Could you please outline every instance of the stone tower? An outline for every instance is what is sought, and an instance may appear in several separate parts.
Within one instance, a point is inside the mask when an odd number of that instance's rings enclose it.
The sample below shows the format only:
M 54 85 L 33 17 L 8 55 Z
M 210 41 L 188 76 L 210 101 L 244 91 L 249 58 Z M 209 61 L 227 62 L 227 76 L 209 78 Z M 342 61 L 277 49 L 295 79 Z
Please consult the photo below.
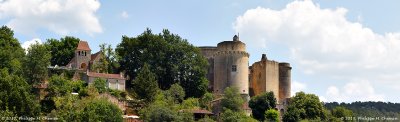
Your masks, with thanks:
M 217 47 L 217 51 L 213 54 L 214 60 L 214 79 L 213 92 L 218 95 L 223 94 L 225 87 L 236 87 L 239 91 L 242 96 L 248 98 L 249 92 L 249 81 L 248 77 L 249 73 L 248 65 L 249 61 L 249 55 L 246 51 L 246 45 L 240 41 L 238 36 L 236 34 L 233 38 L 233 41 L 225 41 L 218 43 Z
M 286 98 L 290 98 L 291 94 L 291 69 L 292 69 L 289 63 L 282 62 L 284 63 L 279 63 L 279 101 L 284 102 Z
M 287 98 L 290 98 L 291 92 L 291 69 L 292 69 L 289 63 L 283 62 L 279 62 L 272 60 L 268 60 L 266 54 L 262 54 L 262 57 L 260 61 L 254 63 L 250 68 L 250 76 L 249 74 L 250 80 L 250 95 L 254 96 L 267 92 L 271 91 L 275 94 L 274 95 L 277 100 L 278 104 L 284 104 Z
M 89 68 L 89 63 L 91 59 L 91 49 L 89 47 L 88 43 L 85 41 L 79 41 L 79 43 L 77 49 L 75 51 L 75 65 L 77 65 L 73 68 L 85 70 L 88 68 Z

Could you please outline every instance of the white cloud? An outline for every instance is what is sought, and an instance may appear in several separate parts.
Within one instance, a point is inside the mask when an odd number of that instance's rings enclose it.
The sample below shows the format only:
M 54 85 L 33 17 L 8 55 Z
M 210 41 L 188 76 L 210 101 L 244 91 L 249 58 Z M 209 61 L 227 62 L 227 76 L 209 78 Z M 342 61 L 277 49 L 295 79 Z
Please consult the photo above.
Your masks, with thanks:
M 360 78 L 369 79 L 373 85 L 377 84 L 388 87 L 397 86 L 400 93 L 400 73 L 397 72 L 400 67 L 400 33 L 396 32 L 381 34 L 375 33 L 372 29 L 365 27 L 360 22 L 351 22 L 346 17 L 347 9 L 341 7 L 333 9 L 323 8 L 309 0 L 304 1 L 295 1 L 290 3 L 284 8 L 280 10 L 274 10 L 267 8 L 258 7 L 254 9 L 247 10 L 243 15 L 239 16 L 233 24 L 233 28 L 240 33 L 243 40 L 248 40 L 246 43 L 250 49 L 262 48 L 265 47 L 269 49 L 278 47 L 287 51 L 290 55 L 289 62 L 300 71 L 306 74 L 326 78 L 320 80 L 337 79 L 341 81 L 350 81 L 355 78 Z M 332 87 L 330 92 L 334 93 L 334 88 Z M 356 95 L 357 91 L 352 92 Z
M 71 33 L 75 33 L 82 32 L 90 34 L 102 32 L 102 28 L 98 19 L 94 13 L 99 9 L 100 5 L 99 1 L 95 0 L 9 0 L 5 1 L 0 1 L 0 19 L 9 19 L 7 25 L 13 29 L 14 31 L 19 32 L 26 34 L 32 34 L 36 31 L 42 29 L 46 29 L 57 33 L 58 34 L 65 35 Z
M 34 39 L 27 41 L 24 42 L 21 46 L 24 50 L 25 48 L 25 53 L 27 53 L 28 48 L 32 45 L 38 43 L 38 44 L 42 44 L 42 43 L 41 39 L 35 38 Z
M 307 87 L 308 86 L 304 83 L 303 83 L 296 81 L 292 81 L 291 88 L 291 96 L 294 96 L 297 92 L 304 91 Z
M 124 11 L 119 15 L 123 18 L 128 18 L 129 16 L 129 14 L 125 11 Z
M 384 96 L 384 95 L 376 93 L 374 88 L 370 83 L 369 81 L 363 80 L 355 80 L 346 84 L 340 89 L 335 86 L 331 86 L 327 89 L 326 93 L 326 97 L 323 97 L 328 101 L 335 101 L 339 102 L 352 101 L 385 101 Z

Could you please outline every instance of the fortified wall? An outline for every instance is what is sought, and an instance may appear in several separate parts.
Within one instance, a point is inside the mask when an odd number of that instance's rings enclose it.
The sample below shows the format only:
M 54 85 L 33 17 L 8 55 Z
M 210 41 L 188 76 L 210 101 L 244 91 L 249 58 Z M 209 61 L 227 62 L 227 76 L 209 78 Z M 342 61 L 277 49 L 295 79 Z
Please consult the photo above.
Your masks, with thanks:
M 223 41 L 217 44 L 217 47 L 211 46 L 207 46 L 199 47 L 203 56 L 207 58 L 208 62 L 208 67 L 207 78 L 209 81 L 209 91 L 212 91 L 214 95 L 220 96 L 223 95 L 224 89 L 228 87 L 234 87 L 238 88 L 239 92 L 246 101 L 249 101 L 249 96 L 254 96 L 266 92 L 272 91 L 277 99 L 277 108 L 281 113 L 285 111 L 285 107 L 290 96 L 291 86 L 291 68 L 289 63 L 273 61 L 274 60 L 268 60 L 266 55 L 262 54 L 261 60 L 249 66 L 249 58 L 250 54 L 246 52 L 246 44 L 239 40 L 239 36 L 235 35 L 232 41 Z M 215 110 L 214 113 L 219 113 L 219 110 Z M 248 108 L 248 106 L 243 106 L 244 109 Z

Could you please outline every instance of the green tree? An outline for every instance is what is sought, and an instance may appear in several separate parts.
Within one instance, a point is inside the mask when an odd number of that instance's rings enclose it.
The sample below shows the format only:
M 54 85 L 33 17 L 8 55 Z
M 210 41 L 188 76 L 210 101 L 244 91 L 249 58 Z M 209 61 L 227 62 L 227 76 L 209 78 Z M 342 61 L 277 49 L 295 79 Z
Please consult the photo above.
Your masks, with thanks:
M 229 109 L 226 109 L 221 115 L 220 119 L 224 122 L 256 122 L 258 121 L 250 117 L 245 115 L 243 112 L 233 111 Z
M 229 109 L 235 112 L 241 111 L 241 107 L 245 101 L 243 99 L 240 94 L 238 89 L 234 87 L 226 87 L 224 91 L 224 96 L 221 100 L 221 105 L 224 110 L 227 109 Z
M 112 122 L 121 122 L 123 121 L 122 114 L 123 114 L 121 110 L 118 107 L 118 106 L 112 103 L 105 99 L 95 99 L 91 101 L 84 107 L 81 115 L 82 121 L 93 121 Z
M 104 58 L 104 61 L 100 61 L 103 62 L 107 62 L 103 64 L 107 64 L 108 65 L 104 67 L 107 67 L 107 70 L 105 70 L 109 73 L 119 73 L 118 70 L 118 69 L 120 66 L 118 62 L 119 57 L 116 54 L 114 50 L 111 46 L 112 45 L 106 44 L 101 44 L 100 46 L 100 50 Z
M 181 103 L 181 109 L 199 109 L 200 103 L 199 104 L 199 99 L 197 98 L 189 98 L 185 100 Z
M 2 26 L 0 29 L 0 69 L 7 68 L 8 71 L 9 69 L 9 73 L 21 75 L 22 73 L 22 65 L 21 65 L 25 54 L 24 51 L 19 42 L 16 38 L 12 37 L 14 36 L 14 32 L 9 28 L 6 26 Z
M 192 116 L 193 115 L 184 111 L 180 111 L 181 109 L 186 107 L 190 108 L 194 106 L 196 104 L 195 100 L 188 100 L 185 104 L 187 105 L 174 104 L 172 97 L 168 97 L 164 96 L 167 95 L 161 91 L 160 90 L 155 97 L 155 101 L 151 103 L 147 106 L 139 111 L 139 113 L 141 117 L 144 121 L 155 122 L 162 122 L 183 121 L 194 121 Z
M 31 88 L 23 78 L 14 74 L 10 74 L 8 68 L 3 68 L 5 69 L 0 69 L 0 101 L 0 110 L 3 111 L 9 111 L 19 116 L 36 116 L 38 115 L 40 111 L 38 102 L 34 99 L 34 96 L 30 94 Z
M 50 66 L 50 61 L 51 55 L 46 46 L 38 43 L 31 45 L 28 49 L 27 55 L 25 60 L 24 63 L 24 72 L 29 84 L 37 84 L 41 83 L 46 79 L 48 75 L 48 71 L 47 67 Z
M 146 101 L 150 101 L 150 102 L 154 100 L 158 90 L 157 80 L 156 79 L 155 74 L 150 71 L 149 66 L 148 64 L 144 64 L 144 66 L 140 70 L 139 74 L 132 83 L 132 89 L 135 93 L 139 99 L 145 99 Z
M 265 111 L 272 109 L 276 107 L 276 97 L 275 99 L 274 94 L 271 90 L 271 92 L 267 92 L 256 96 L 251 98 L 251 99 L 249 102 L 249 106 L 252 110 L 253 118 L 254 118 L 260 121 L 264 121 L 265 119 Z
M 206 92 L 207 88 L 206 71 L 207 61 L 201 54 L 198 48 L 190 44 L 186 40 L 175 34 L 170 33 L 168 30 L 163 30 L 163 32 L 159 34 L 153 34 L 149 28 L 140 35 L 132 38 L 125 36 L 122 37 L 122 42 L 117 46 L 116 51 L 121 58 L 120 62 L 121 70 L 126 71 L 126 73 L 129 77 L 134 78 L 138 75 L 140 70 L 144 63 L 148 63 L 152 72 L 156 74 L 159 87 L 163 90 L 167 90 L 172 84 L 179 83 L 184 89 L 187 97 L 194 97 L 199 98 Z
M 303 92 L 297 92 L 295 96 L 291 98 L 291 101 L 287 111 L 284 115 L 283 120 L 284 121 L 299 121 L 300 119 L 317 120 L 326 120 L 327 118 L 326 112 L 325 114 L 325 109 L 317 96 L 313 94 L 306 94 Z
M 62 76 L 53 75 L 49 80 L 48 88 L 46 90 L 48 93 L 48 97 L 65 96 L 65 95 L 70 94 L 73 92 L 73 88 L 74 88 L 72 84 L 73 81 L 66 79 Z
M 200 100 L 199 99 L 200 105 L 201 108 L 205 108 L 207 110 L 211 110 L 211 102 L 213 99 L 213 94 L 208 92 L 207 93 L 206 92 Z
M 107 81 L 104 79 L 100 78 L 96 78 L 93 83 L 93 85 L 97 90 L 99 93 L 102 93 L 106 91 L 107 89 Z
M 344 108 L 346 107 L 340 106 L 335 107 L 332 111 L 332 116 L 337 117 L 335 118 L 339 118 L 352 117 L 353 116 L 353 112 L 351 110 Z
M 60 96 L 52 97 L 53 102 L 54 100 L 55 108 L 57 109 L 52 110 L 50 114 L 49 115 L 50 117 L 54 117 L 58 118 L 59 121 L 82 121 L 80 115 L 82 110 L 81 110 L 84 104 L 78 104 L 80 100 L 79 100 L 78 96 L 76 96 L 71 94 L 67 94 L 63 96 Z
M 66 36 L 66 37 L 59 39 L 61 40 L 53 39 L 47 39 L 47 41 L 45 44 L 50 47 L 49 48 L 51 52 L 51 65 L 54 66 L 56 65 L 63 66 L 67 65 L 74 56 L 75 52 L 75 51 L 80 40 L 81 39 L 69 36 Z
M 178 113 L 177 112 L 172 110 L 167 107 L 163 106 L 158 106 L 160 107 L 155 107 L 151 109 L 150 109 L 149 113 L 149 117 L 144 119 L 146 120 L 144 121 L 155 122 L 165 122 L 180 121 L 181 119 L 178 115 Z
M 166 93 L 166 97 L 168 97 L 174 101 L 174 103 L 180 103 L 184 100 L 185 94 L 184 90 L 180 85 L 176 83 L 177 84 L 173 84 L 165 93 Z
M 268 109 L 270 110 L 265 111 L 265 120 L 268 120 L 270 122 L 279 122 L 279 112 L 277 110 L 273 109 Z

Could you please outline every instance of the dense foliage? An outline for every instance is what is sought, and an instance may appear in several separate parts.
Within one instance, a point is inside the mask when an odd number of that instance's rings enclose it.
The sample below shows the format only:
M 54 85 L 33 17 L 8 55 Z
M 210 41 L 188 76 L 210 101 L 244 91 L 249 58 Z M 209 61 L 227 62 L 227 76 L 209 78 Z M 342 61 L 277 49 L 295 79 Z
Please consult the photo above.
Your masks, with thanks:
M 168 30 L 163 30 L 163 32 L 159 34 L 153 34 L 150 29 L 148 29 L 137 37 L 132 37 L 122 36 L 122 42 L 116 47 L 116 53 L 121 57 L 120 64 L 121 71 L 126 71 L 126 73 L 130 78 L 134 78 L 138 76 L 140 70 L 145 63 L 149 64 L 151 72 L 155 72 L 159 87 L 163 90 L 169 89 L 172 84 L 179 83 L 184 89 L 187 97 L 201 97 L 206 92 L 208 83 L 205 76 L 207 63 L 206 59 L 200 54 L 200 50 L 196 47 L 190 44 L 184 39 L 175 34 L 170 33 Z M 128 81 L 127 85 L 131 85 L 130 81 Z
M 252 112 L 253 118 L 254 118 L 260 121 L 264 121 L 265 119 L 265 112 L 268 110 L 272 109 L 276 107 L 276 101 L 277 103 L 275 96 L 274 98 L 274 94 L 271 90 L 271 92 L 267 92 L 253 97 L 251 99 L 249 102 L 249 106 L 252 110 Z
M 23 61 L 25 54 L 23 49 L 17 39 L 13 37 L 14 35 L 13 31 L 9 28 L 3 25 L 0 29 L 0 90 L 0 112 L 8 115 L 27 116 L 35 116 L 39 115 L 40 110 L 38 102 L 35 100 L 35 96 L 31 92 L 31 86 L 27 82 L 22 76 L 24 76 L 22 69 L 23 65 Z
M 30 92 L 31 88 L 24 79 L 16 75 L 12 74 L 11 75 L 7 69 L 8 68 L 5 68 L 0 70 L 0 102 L 0 110 L 3 111 L 9 111 L 19 116 L 35 116 L 39 115 L 40 109 L 39 110 L 39 105 L 32 94 Z
M 144 121 L 155 122 L 166 121 L 164 122 L 181 121 L 190 122 L 194 121 L 193 115 L 184 110 L 186 110 L 195 109 L 199 107 L 199 104 L 198 99 L 189 99 L 185 100 L 182 104 L 175 102 L 176 98 L 172 96 L 170 96 L 171 94 L 166 91 L 159 90 L 155 96 L 155 100 L 146 106 L 145 108 L 141 109 L 139 113 Z M 184 92 L 182 88 L 181 90 L 183 91 L 177 91 L 180 92 Z
M 244 102 L 245 102 L 243 98 L 241 96 L 238 89 L 234 87 L 226 87 L 224 91 L 224 96 L 221 100 L 221 105 L 223 109 L 229 109 L 236 112 L 239 111 L 241 111 L 241 108 Z
M 27 79 L 29 84 L 38 84 L 45 80 L 48 76 L 48 69 L 47 69 L 50 64 L 50 61 L 51 55 L 46 46 L 38 43 L 31 45 L 28 49 L 25 61 L 24 62 L 24 74 Z
M 105 99 L 96 99 L 87 103 L 87 104 L 83 109 L 81 117 L 82 117 L 81 121 L 88 121 L 86 122 L 93 121 L 114 122 L 122 122 L 123 118 L 122 117 L 122 111 L 114 104 L 109 102 Z
M 358 116 L 379 117 L 384 117 L 382 116 L 391 117 L 395 117 L 400 118 L 400 103 L 382 102 L 371 102 L 373 101 L 364 102 L 356 101 L 358 102 L 346 103 L 340 103 L 340 104 L 337 102 L 325 103 L 325 107 L 330 110 L 334 110 L 339 106 L 347 109 L 352 111 L 353 115 L 354 116 Z
M 99 93 L 102 93 L 106 91 L 107 89 L 107 81 L 104 79 L 100 78 L 96 78 L 94 81 L 93 86 L 97 89 Z
M 149 102 L 154 101 L 156 95 L 158 90 L 158 85 L 157 83 L 155 74 L 150 71 L 149 66 L 148 64 L 144 64 L 144 65 L 141 69 L 138 75 L 132 83 L 132 89 L 136 95 L 137 98 L 140 99 L 144 99 L 144 100 Z
M 75 52 L 75 51 L 80 40 L 81 39 L 73 37 L 67 36 L 66 37 L 59 39 L 61 40 L 53 39 L 48 39 L 46 43 L 45 43 L 49 48 L 51 52 L 51 65 L 53 66 L 57 65 L 59 66 L 63 66 L 67 65 L 74 56 Z
M 317 96 L 313 94 L 307 94 L 303 92 L 297 92 L 295 96 L 291 98 L 290 104 L 287 109 L 287 111 L 284 115 L 283 117 L 283 121 L 292 122 L 306 119 L 311 120 L 315 120 L 319 121 L 328 119 L 327 118 L 327 114 L 323 105 Z
M 270 110 L 265 111 L 265 120 L 272 122 L 278 122 L 279 120 L 279 112 L 277 110 L 273 109 L 268 109 Z
M 8 68 L 6 69 L 10 72 L 8 73 L 18 74 L 18 75 L 22 74 L 22 63 L 24 56 L 24 50 L 21 46 L 17 39 L 12 36 L 14 36 L 14 32 L 9 28 L 5 26 L 2 26 L 0 29 L 0 67 L 1 69 Z

